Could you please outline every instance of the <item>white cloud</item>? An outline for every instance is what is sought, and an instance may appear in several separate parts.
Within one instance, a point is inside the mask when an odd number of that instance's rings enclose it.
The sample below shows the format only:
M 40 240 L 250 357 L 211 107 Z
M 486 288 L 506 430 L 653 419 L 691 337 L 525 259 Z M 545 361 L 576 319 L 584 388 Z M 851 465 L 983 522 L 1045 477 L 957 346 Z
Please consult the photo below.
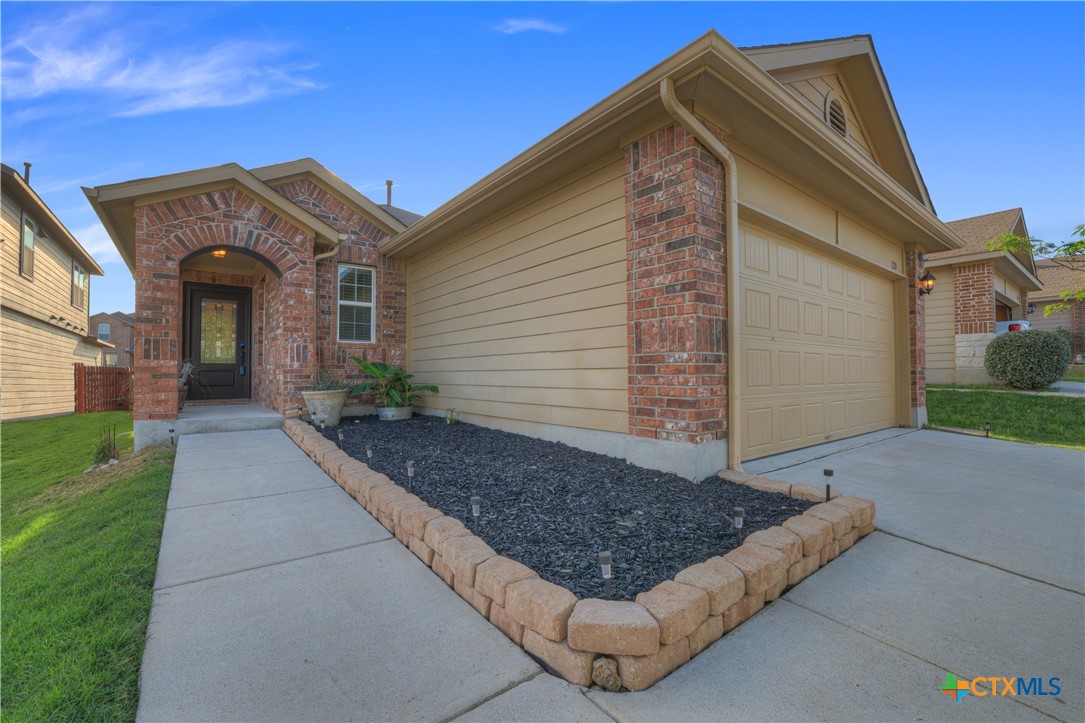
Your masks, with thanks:
M 557 34 L 561 34 L 566 32 L 568 28 L 546 20 L 535 18 L 510 18 L 502 21 L 492 28 L 498 32 L 511 35 L 529 31 L 536 31 Z
M 114 6 L 95 5 L 21 29 L 3 47 L 3 98 L 10 100 L 41 99 L 63 93 L 90 95 L 111 103 L 111 115 L 138 116 L 184 109 L 242 105 L 274 97 L 320 89 L 321 85 L 304 74 L 315 66 L 288 59 L 291 48 L 283 43 L 234 40 L 170 47 L 141 45 L 143 39 L 153 43 L 157 35 L 153 28 L 124 27 L 115 15 Z
M 117 262 L 122 260 L 119 252 L 101 223 L 97 221 L 89 225 L 75 229 L 69 229 L 80 244 L 99 264 Z

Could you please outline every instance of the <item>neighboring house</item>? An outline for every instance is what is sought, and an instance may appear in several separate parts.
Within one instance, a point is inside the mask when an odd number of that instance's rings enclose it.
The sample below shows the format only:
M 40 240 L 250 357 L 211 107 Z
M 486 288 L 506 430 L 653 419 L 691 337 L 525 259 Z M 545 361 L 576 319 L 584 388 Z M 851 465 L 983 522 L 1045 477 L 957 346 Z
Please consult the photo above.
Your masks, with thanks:
M 135 316 L 123 312 L 117 311 L 112 313 L 101 312 L 90 317 L 89 322 L 91 333 L 101 341 L 109 342 L 113 345 L 114 349 L 103 352 L 102 359 L 102 366 L 109 366 L 132 367 L 134 358 Z
M 1049 303 L 1062 303 L 1062 294 L 1067 291 L 1077 290 L 1085 286 L 1085 256 L 1067 257 L 1066 261 L 1073 264 L 1074 269 L 1047 259 L 1037 260 L 1037 270 L 1044 289 L 1030 297 L 1030 301 L 1036 305 L 1035 312 L 1029 316 L 1033 328 L 1051 330 L 1062 328 L 1071 331 L 1072 357 L 1078 364 L 1085 363 L 1085 301 L 1075 301 L 1068 303 L 1068 310 L 1055 312 L 1045 316 L 1045 308 Z
M 1011 253 L 987 249 L 988 242 L 1009 233 L 1028 239 L 1028 233 L 1022 209 L 1017 208 L 946 223 L 966 242 L 962 248 L 928 255 L 926 266 L 938 279 L 936 290 L 926 300 L 927 382 L 939 384 L 983 384 L 992 382 L 984 367 L 986 347 L 996 335 L 996 322 L 1036 319 L 1028 314 L 1030 296 L 1042 287 L 1030 252 Z
M 74 363 L 96 365 L 103 350 L 111 347 L 87 334 L 91 275 L 101 276 L 103 271 L 29 185 L 28 180 L 6 165 L 0 166 L 2 185 L 2 268 L 0 272 L 0 420 L 11 420 L 56 415 L 74 412 Z
M 937 218 L 868 36 L 740 50 L 711 31 L 420 220 L 370 201 L 311 159 L 250 170 L 234 164 L 85 190 L 136 278 L 136 445 L 164 440 L 177 413 L 175 372 L 186 357 L 211 369 L 212 396 L 250 398 L 279 411 L 295 409 L 317 366 L 350 371 L 352 354 L 409 366 L 421 381 L 441 386 L 423 405 L 433 413 L 454 406 L 464 420 L 559 441 L 698 477 L 749 459 L 884 428 L 921 426 L 925 421 L 922 254 L 959 248 L 963 241 Z

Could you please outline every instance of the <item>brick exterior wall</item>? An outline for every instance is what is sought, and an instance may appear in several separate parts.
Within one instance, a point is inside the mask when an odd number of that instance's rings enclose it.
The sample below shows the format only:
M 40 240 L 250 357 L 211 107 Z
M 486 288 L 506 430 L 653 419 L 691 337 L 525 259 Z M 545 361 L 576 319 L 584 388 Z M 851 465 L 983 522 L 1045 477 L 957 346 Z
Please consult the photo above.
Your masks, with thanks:
M 317 310 L 317 358 L 320 366 L 344 378 L 359 380 L 364 376 L 351 357 L 358 356 L 370 361 L 380 361 L 399 366 L 406 364 L 407 318 L 406 266 L 402 259 L 392 259 L 382 256 L 377 249 L 377 243 L 389 235 L 355 209 L 310 180 L 303 178 L 272 186 L 275 191 L 342 233 L 349 235 L 341 244 L 337 255 L 317 262 L 316 298 Z M 338 296 L 338 263 L 348 263 L 373 267 L 375 271 L 375 343 L 337 342 Z M 373 403 L 373 399 L 354 398 L 355 403 Z
M 918 279 L 925 274 L 925 267 L 920 253 L 915 247 L 906 248 L 904 253 L 905 273 L 908 283 L 907 304 L 908 308 L 909 380 L 910 405 L 912 409 L 921 409 L 926 407 L 925 356 L 926 349 L 925 338 L 925 314 L 924 297 L 919 294 Z
M 994 271 L 992 262 L 954 266 L 953 283 L 955 298 L 954 305 L 956 334 L 993 334 L 995 330 L 995 316 Z
M 625 150 L 625 167 L 629 372 L 628 427 L 630 435 L 680 442 L 702 443 L 726 438 L 727 363 L 725 326 L 726 320 L 724 277 L 725 251 L 723 207 L 724 177 L 721 165 L 683 126 L 674 123 L 629 145 Z
M 90 335 L 98 337 L 99 324 L 105 323 L 109 325 L 110 332 L 108 342 L 114 345 L 114 350 L 103 349 L 103 366 L 105 362 L 105 354 L 110 353 L 116 354 L 116 366 L 127 367 L 133 366 L 134 357 L 132 349 L 134 344 L 135 326 L 108 313 L 102 312 L 89 317 L 88 328 Z
M 1085 302 L 1077 301 L 1070 304 L 1071 330 L 1073 335 L 1072 342 L 1072 359 L 1076 359 L 1079 356 L 1085 356 Z
M 177 375 L 181 361 L 182 285 L 181 262 L 192 254 L 216 245 L 242 247 L 278 271 L 254 281 L 262 284 L 269 328 L 262 329 L 261 358 L 254 366 L 254 399 L 277 410 L 301 405 L 300 392 L 313 373 L 310 344 L 313 334 L 313 241 L 308 235 L 237 188 L 228 188 L 135 207 L 136 243 L 136 334 L 134 419 L 174 419 L 177 414 Z

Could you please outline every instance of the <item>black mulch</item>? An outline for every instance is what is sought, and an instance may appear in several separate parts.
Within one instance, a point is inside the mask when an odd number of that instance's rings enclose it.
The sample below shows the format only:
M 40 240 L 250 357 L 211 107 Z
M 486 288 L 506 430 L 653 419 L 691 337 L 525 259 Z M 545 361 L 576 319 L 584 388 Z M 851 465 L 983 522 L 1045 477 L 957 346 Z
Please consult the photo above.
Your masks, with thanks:
M 736 547 L 735 537 L 718 535 L 731 532 L 730 519 L 734 506 L 745 508 L 745 534 L 777 525 L 814 504 L 760 491 L 711 477 L 696 483 L 677 476 L 631 465 L 621 460 L 555 443 L 460 422 L 449 426 L 442 417 L 418 416 L 406 421 L 381 422 L 374 416 L 344 419 L 339 427 L 328 427 L 324 436 L 338 442 L 337 430 L 344 430 L 344 450 L 408 489 L 407 461 L 414 460 L 413 492 L 435 508 L 473 528 L 470 499 L 473 494 L 482 498 L 477 534 L 500 554 L 528 565 L 544 579 L 563 586 L 581 598 L 604 597 L 597 557 L 600 551 L 611 550 L 614 562 L 613 599 L 629 600 L 692 565 Z M 367 458 L 366 446 L 373 450 L 373 459 Z

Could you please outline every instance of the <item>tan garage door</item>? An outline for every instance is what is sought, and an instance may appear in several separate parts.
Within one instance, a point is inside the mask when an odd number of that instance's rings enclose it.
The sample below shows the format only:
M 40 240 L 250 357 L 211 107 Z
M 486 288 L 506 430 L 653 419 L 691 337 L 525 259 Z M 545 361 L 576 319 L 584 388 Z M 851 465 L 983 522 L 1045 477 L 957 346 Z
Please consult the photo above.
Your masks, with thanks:
M 741 384 L 740 416 L 744 459 L 750 459 L 893 426 L 895 422 L 893 304 L 892 281 L 828 256 L 798 242 L 783 239 L 754 227 L 744 227 L 740 266 L 741 336 L 744 359 Z

